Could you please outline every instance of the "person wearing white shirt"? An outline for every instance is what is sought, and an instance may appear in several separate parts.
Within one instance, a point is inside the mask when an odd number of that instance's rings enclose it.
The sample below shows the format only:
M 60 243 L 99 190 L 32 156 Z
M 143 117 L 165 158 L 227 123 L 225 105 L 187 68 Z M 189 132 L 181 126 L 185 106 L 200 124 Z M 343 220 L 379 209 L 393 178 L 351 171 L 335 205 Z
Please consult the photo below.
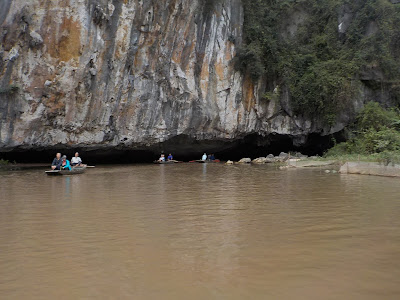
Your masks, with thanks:
M 207 160 L 207 155 L 205 152 L 202 157 L 202 160 L 205 161 Z
M 80 157 L 79 158 L 79 154 L 80 153 L 76 152 L 74 157 L 72 157 L 71 161 L 71 165 L 74 166 L 80 166 L 82 163 L 82 161 Z

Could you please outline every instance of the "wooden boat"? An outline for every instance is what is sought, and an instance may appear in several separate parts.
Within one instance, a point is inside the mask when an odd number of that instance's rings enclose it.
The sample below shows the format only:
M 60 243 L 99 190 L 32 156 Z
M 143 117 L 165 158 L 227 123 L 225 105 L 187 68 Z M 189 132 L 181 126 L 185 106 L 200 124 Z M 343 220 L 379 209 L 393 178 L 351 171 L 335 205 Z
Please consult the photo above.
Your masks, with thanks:
M 217 159 L 215 160 L 197 160 L 191 161 L 189 162 L 202 163 L 218 163 L 221 161 Z
M 45 171 L 46 174 L 50 176 L 55 176 L 68 175 L 72 175 L 81 174 L 85 172 L 86 167 L 74 167 L 70 170 L 55 170 Z
M 167 161 L 157 161 L 159 160 L 155 161 L 152 163 L 157 164 L 169 164 L 180 163 L 180 161 L 173 160 Z

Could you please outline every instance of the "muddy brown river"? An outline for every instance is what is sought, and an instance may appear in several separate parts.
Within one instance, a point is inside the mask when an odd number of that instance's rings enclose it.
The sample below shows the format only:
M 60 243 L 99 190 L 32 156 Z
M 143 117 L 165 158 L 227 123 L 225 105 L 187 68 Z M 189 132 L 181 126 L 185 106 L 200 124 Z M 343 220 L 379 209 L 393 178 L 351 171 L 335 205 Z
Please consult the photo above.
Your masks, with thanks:
M 355 175 L 326 174 L 322 170 L 299 169 L 281 170 L 271 166 L 227 166 L 220 164 L 176 164 L 163 165 L 99 166 L 81 175 L 53 177 L 46 176 L 42 170 L 12 171 L 0 172 L 0 299 L 400 299 L 400 179 Z

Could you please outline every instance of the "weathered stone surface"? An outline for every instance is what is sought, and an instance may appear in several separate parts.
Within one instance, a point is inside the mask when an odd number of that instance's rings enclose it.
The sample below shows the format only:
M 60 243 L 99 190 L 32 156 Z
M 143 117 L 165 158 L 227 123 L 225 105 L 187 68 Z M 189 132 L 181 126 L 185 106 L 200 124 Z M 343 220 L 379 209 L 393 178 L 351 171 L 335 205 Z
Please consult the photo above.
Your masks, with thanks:
M 345 4 L 346 5 L 342 5 L 339 10 L 338 23 L 338 32 L 341 34 L 347 33 L 346 32 L 350 25 L 354 14 L 353 13 L 349 5 Z
M 371 175 L 391 177 L 400 177 L 400 165 L 385 165 L 381 163 L 367 162 L 348 162 L 342 165 L 339 172 L 343 174 L 352 174 Z
M 181 0 L 149 1 L 136 0 L 122 1 L 92 0 L 81 1 L 8 0 L 0 2 L 0 87 L 19 86 L 18 94 L 0 94 L 0 152 L 13 150 L 53 148 L 58 146 L 86 149 L 148 149 L 159 150 L 160 144 L 183 151 L 208 151 L 229 147 L 230 142 L 255 134 L 264 137 L 273 134 L 290 136 L 296 146 L 304 144 L 311 133 L 325 135 L 342 130 L 351 118 L 344 112 L 334 127 L 327 127 L 317 120 L 310 120 L 293 116 L 288 97 L 279 102 L 263 100 L 263 84 L 257 84 L 235 71 L 233 61 L 237 48 L 242 42 L 243 9 L 240 0 L 227 0 L 215 1 L 214 8 L 204 11 L 204 0 L 185 1 Z M 294 34 L 296 27 L 307 17 L 299 11 L 295 20 L 288 22 L 290 29 L 288 35 Z
M 287 153 L 283 152 L 282 151 L 279 155 L 279 157 L 284 157 L 285 158 L 289 156 Z
M 295 157 L 300 159 L 304 159 L 308 158 L 308 156 L 303 154 L 299 152 L 297 152 L 293 154 L 292 157 Z
M 304 168 L 322 167 L 325 166 L 333 166 L 337 164 L 337 162 L 335 161 L 323 161 L 319 160 L 315 161 L 311 160 L 300 160 L 290 161 L 289 159 L 288 163 L 291 167 Z
M 260 157 L 255 159 L 254 160 L 253 158 L 252 163 L 259 164 L 264 164 L 269 160 L 265 157 Z
M 259 157 L 261 158 L 257 158 L 252 161 L 252 163 L 258 164 L 273 163 L 279 161 L 274 157 Z
M 283 162 L 288 160 L 289 158 L 289 154 L 282 152 L 278 155 L 280 156 L 275 157 L 275 161 L 279 162 Z
M 251 159 L 249 158 L 242 158 L 241 161 L 240 159 L 238 163 L 251 163 Z
M 33 48 L 41 46 L 43 43 L 43 38 L 37 32 L 33 31 L 31 31 L 29 35 L 30 35 L 30 41 L 29 43 L 31 48 Z

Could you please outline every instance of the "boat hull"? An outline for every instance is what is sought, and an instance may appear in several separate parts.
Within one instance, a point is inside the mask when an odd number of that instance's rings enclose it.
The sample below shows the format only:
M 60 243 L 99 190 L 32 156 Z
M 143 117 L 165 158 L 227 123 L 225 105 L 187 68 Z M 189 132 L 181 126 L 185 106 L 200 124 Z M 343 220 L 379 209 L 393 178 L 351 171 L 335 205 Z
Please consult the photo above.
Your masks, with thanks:
M 180 163 L 178 161 L 154 161 L 154 164 L 171 164 Z
M 190 162 L 203 163 L 207 163 L 205 164 L 210 163 L 218 163 L 221 161 L 219 160 L 212 160 L 214 161 L 208 160 L 194 160 L 196 161 L 192 161 Z
M 72 175 L 80 174 L 84 173 L 86 168 L 84 167 L 76 167 L 69 170 L 57 170 L 45 171 L 46 174 L 50 176 L 55 176 Z

